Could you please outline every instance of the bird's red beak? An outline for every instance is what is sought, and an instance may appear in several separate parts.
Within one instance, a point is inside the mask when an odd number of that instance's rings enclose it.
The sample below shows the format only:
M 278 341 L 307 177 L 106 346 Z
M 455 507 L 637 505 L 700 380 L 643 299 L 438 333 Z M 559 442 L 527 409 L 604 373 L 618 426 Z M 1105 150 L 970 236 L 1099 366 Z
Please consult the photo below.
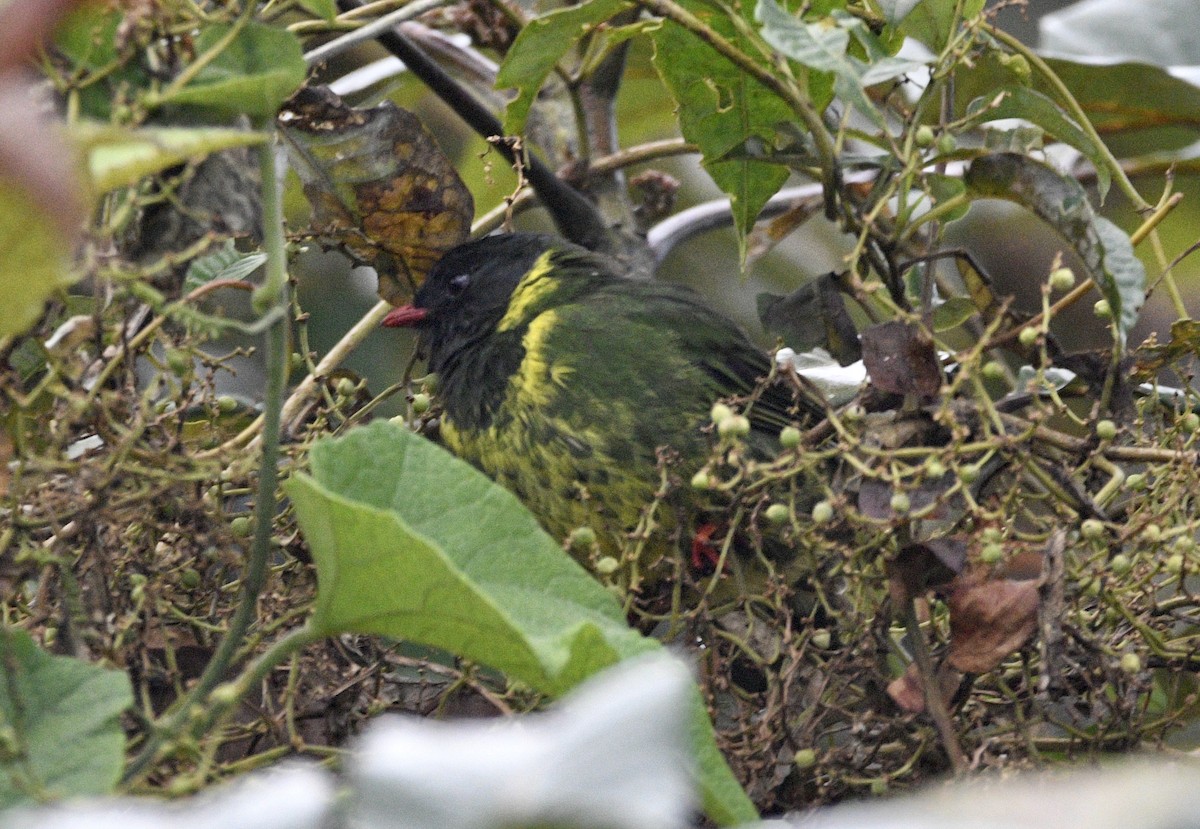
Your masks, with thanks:
M 414 327 L 420 324 L 428 315 L 428 310 L 411 305 L 406 305 L 395 308 L 386 315 L 382 322 L 382 327 Z

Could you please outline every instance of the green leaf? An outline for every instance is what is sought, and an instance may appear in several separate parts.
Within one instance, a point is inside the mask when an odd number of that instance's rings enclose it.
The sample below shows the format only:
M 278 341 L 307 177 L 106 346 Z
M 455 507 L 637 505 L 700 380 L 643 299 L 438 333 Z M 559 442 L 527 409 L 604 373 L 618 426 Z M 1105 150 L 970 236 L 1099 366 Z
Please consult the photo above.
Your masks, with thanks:
M 1022 86 L 999 91 L 989 99 L 978 98 L 969 104 L 964 129 L 971 128 L 986 122 L 1010 118 L 1019 118 L 1029 121 L 1042 129 L 1048 134 L 1076 149 L 1096 166 L 1101 202 L 1107 193 L 1111 180 L 1111 174 L 1106 164 L 1103 149 L 1095 142 L 1046 95 Z
M 189 160 L 230 148 L 260 145 L 269 139 L 265 133 L 223 128 L 144 128 L 133 130 L 112 127 L 82 124 L 72 128 L 72 138 L 87 150 L 87 163 L 93 190 L 97 193 L 135 184 L 144 177 L 164 170 Z
M 968 297 L 961 296 L 948 298 L 934 309 L 932 320 L 932 327 L 935 332 L 941 333 L 957 327 L 965 322 L 976 313 L 977 309 L 973 300 Z
M 228 239 L 220 249 L 192 261 L 188 268 L 184 282 L 184 291 L 188 292 L 216 280 L 243 280 L 267 261 L 267 254 L 260 252 L 243 253 L 237 250 L 232 239 Z
M 523 132 L 530 108 L 545 80 L 560 59 L 586 35 L 600 24 L 632 6 L 628 0 L 590 0 L 584 4 L 556 10 L 532 20 L 522 29 L 513 43 L 498 71 L 495 86 L 500 89 L 512 87 L 518 90 L 518 96 L 508 104 L 504 122 L 505 134 L 519 135 Z
M 1144 298 L 1145 286 L 1145 269 L 1135 256 L 1128 236 L 1109 221 L 1096 216 L 1081 185 L 1073 178 L 1063 175 L 1046 165 L 1018 154 L 1000 153 L 981 157 L 972 162 L 964 177 L 969 192 L 976 198 L 998 198 L 1008 200 L 1024 206 L 1060 233 L 1078 254 L 1092 278 L 1111 307 L 1121 342 L 1135 323 Z
M 129 679 L 123 671 L 105 669 L 70 657 L 49 655 L 39 649 L 26 632 L 0 626 L 0 660 L 3 666 L 0 698 L 0 809 L 56 798 L 106 794 L 112 790 L 120 776 L 124 760 L 124 736 L 118 716 L 133 703 Z
M 796 121 L 795 114 L 785 102 L 693 34 L 670 20 L 652 35 L 655 49 L 654 64 L 677 105 L 680 129 L 685 139 L 700 146 L 704 166 L 719 188 L 731 198 L 741 255 L 745 260 L 746 238 L 765 203 L 776 193 L 790 174 L 786 166 L 755 159 L 725 157 L 755 138 L 770 146 L 776 137 L 778 125 Z M 683 5 L 703 22 L 750 55 L 756 54 L 723 12 L 693 0 L 684 0 Z
M 921 0 L 879 0 L 878 4 L 883 12 L 884 18 L 889 25 L 896 26 L 900 24 L 921 2 Z
M 337 11 L 336 0 L 298 0 L 299 6 L 309 13 L 325 20 L 333 20 L 337 15 Z
M 1165 67 L 1200 65 L 1200 44 L 1192 25 L 1197 9 L 1195 0 L 1141 0 L 1133 8 L 1124 0 L 1092 0 L 1086 3 L 1074 3 L 1039 20 L 1039 49 L 1061 56 L 1076 55 L 1087 57 L 1132 59 Z
M 37 321 L 48 298 L 75 280 L 69 266 L 71 242 L 44 207 L 30 196 L 29 191 L 9 178 L 0 176 L 0 309 L 0 338 L 21 333 Z
M 1096 64 L 1050 59 L 1048 63 L 1074 96 L 1107 145 L 1118 158 L 1179 149 L 1194 143 L 1200 121 L 1200 88 L 1172 75 L 1165 69 L 1140 63 Z M 1054 93 L 1040 76 L 1035 76 L 1035 87 L 1052 98 Z
M 305 79 L 307 71 L 300 40 L 288 30 L 250 22 L 183 88 L 167 95 L 156 102 L 198 110 L 205 116 L 226 119 L 246 115 L 255 120 L 273 117 L 281 105 Z M 216 47 L 231 29 L 231 24 L 213 24 L 203 28 L 196 40 L 195 49 L 198 56 Z
M 313 554 L 319 589 L 311 625 L 326 636 L 348 631 L 384 635 L 436 646 L 496 668 L 542 692 L 559 695 L 608 665 L 660 646 L 627 627 L 619 604 L 550 538 L 511 494 L 432 443 L 394 424 L 377 422 L 336 439 L 320 441 L 312 450 L 312 475 L 296 475 L 285 485 Z M 723 823 L 753 820 L 755 812 L 719 753 L 698 691 L 690 727 L 709 816 Z
M 955 33 L 956 13 L 959 0 L 922 0 L 915 7 L 910 9 L 900 28 L 902 33 L 923 43 L 935 53 L 940 52 Z M 966 0 L 962 4 L 962 14 L 964 19 L 970 19 L 982 11 L 986 0 Z

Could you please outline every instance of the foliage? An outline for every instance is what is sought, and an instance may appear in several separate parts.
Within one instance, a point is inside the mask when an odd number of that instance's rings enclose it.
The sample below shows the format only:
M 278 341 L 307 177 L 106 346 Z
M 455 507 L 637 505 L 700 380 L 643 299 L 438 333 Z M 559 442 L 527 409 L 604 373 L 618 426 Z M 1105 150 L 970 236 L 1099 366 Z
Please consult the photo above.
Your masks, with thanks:
M 425 714 L 526 712 L 611 663 L 666 644 L 690 650 L 701 667 L 690 725 L 707 812 L 723 824 L 826 800 L 908 784 L 949 768 L 1018 766 L 1158 742 L 1195 715 L 1198 417 L 1189 378 L 1198 340 L 1173 271 L 1195 240 L 1168 251 L 1156 229 L 1178 204 L 1167 169 L 1193 170 L 1198 89 L 1151 64 L 1044 58 L 997 27 L 981 0 L 777 3 L 596 0 L 527 17 L 504 3 L 414 3 L 388 16 L 400 29 L 360 30 L 379 7 L 307 2 L 83 5 L 36 58 L 61 115 L 53 125 L 32 113 L 20 71 L 53 21 L 38 4 L 0 4 L 0 102 L 20 129 L 0 131 L 0 385 L 3 405 L 0 648 L 7 684 L 0 692 L 0 804 L 112 789 L 184 794 L 290 753 L 332 758 L 368 715 L 391 707 Z M 472 200 L 488 207 L 475 233 L 509 222 L 537 196 L 564 235 L 607 251 L 643 272 L 703 224 L 661 229 L 678 183 L 644 165 L 690 153 L 726 195 L 743 262 L 819 215 L 849 239 L 840 269 L 783 297 L 759 299 L 765 323 L 850 363 L 861 355 L 865 389 L 784 437 L 775 458 L 755 458 L 723 422 L 754 400 L 714 408 L 712 455 L 701 470 L 680 468 L 663 452 L 659 493 L 620 558 L 597 559 L 583 535 L 551 540 L 511 497 L 416 435 L 437 432 L 436 379 L 416 378 L 379 390 L 341 364 L 387 309 L 381 304 L 324 356 L 309 348 L 309 312 L 288 288 L 288 259 L 309 242 L 338 248 L 381 269 L 386 296 L 401 302 L 440 253 L 463 238 Z M 368 35 L 394 53 L 519 173 L 517 193 L 461 182 L 421 124 L 395 108 L 354 108 L 303 85 L 307 72 L 329 81 L 369 59 Z M 1059 237 L 1054 264 L 1030 266 L 1030 309 L 1000 290 L 973 255 L 945 241 L 960 220 L 999 199 L 1017 206 Z M 669 140 L 618 147 L 636 126 L 614 120 L 619 89 L 652 67 L 658 76 L 649 110 L 677 109 Z M 644 563 L 644 541 L 680 496 L 701 500 L 713 521 L 692 545 Z M 1130 346 L 1145 295 L 1161 284 L 1178 318 L 1166 341 Z M 1104 350 L 1071 355 L 1060 342 L 1065 314 L 1092 301 Z M 267 376 L 261 407 L 245 405 L 226 390 L 253 350 Z M 464 88 L 482 77 L 517 90 L 502 119 Z M 274 136 L 281 133 L 301 174 L 284 194 Z M 403 423 L 362 426 L 387 398 L 404 398 Z M 1107 197 L 1137 211 L 1132 233 L 1099 213 Z M 769 382 L 809 383 L 785 349 Z M 1153 204 L 1140 195 L 1129 170 L 1166 184 Z M 468 32 L 476 47 L 448 46 L 429 27 Z M 116 710 L 125 732 L 125 774 L 116 782 Z M 645 199 L 636 206 L 623 174 L 634 168 Z M 814 183 L 776 199 L 796 175 Z M 905 37 L 927 51 L 899 55 Z M 83 744 L 79 770 L 63 764 Z

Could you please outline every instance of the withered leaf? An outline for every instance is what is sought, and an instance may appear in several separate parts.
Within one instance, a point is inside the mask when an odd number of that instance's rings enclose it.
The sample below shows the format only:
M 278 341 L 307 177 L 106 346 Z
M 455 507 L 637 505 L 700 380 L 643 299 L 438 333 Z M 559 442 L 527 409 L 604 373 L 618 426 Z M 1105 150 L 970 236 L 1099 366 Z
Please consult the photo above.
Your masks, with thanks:
M 924 689 L 924 684 L 919 667 L 915 662 L 909 664 L 904 674 L 890 682 L 887 687 L 887 693 L 900 708 L 909 713 L 923 713 L 927 707 Z M 944 663 L 937 669 L 935 678 L 944 705 L 950 705 L 962 681 L 962 674 Z
M 467 240 L 474 209 L 472 196 L 447 158 L 414 115 L 388 102 L 370 109 L 352 109 L 326 87 L 303 88 L 288 102 L 280 116 L 280 127 L 292 161 L 313 210 L 311 230 L 327 244 L 337 245 L 358 262 L 374 267 L 379 275 L 379 295 L 395 305 L 407 301 L 435 262 L 451 248 Z
M 894 320 L 867 328 L 862 334 L 862 350 L 865 367 L 872 383 L 877 389 L 889 393 L 903 395 L 917 395 L 921 400 L 928 401 L 937 398 L 943 379 L 942 369 L 932 340 L 924 329 L 915 324 Z
M 955 579 L 946 590 L 946 599 L 950 614 L 951 635 L 947 663 L 959 670 L 970 673 L 983 673 L 992 669 L 1025 644 L 1035 631 L 1038 619 L 1039 584 L 1037 580 L 988 579 L 979 571 L 971 571 Z
M 966 559 L 967 545 L 965 540 L 957 538 L 939 538 L 905 546 L 887 564 L 889 579 L 889 592 L 897 606 L 909 602 L 930 588 L 949 582 L 962 571 Z

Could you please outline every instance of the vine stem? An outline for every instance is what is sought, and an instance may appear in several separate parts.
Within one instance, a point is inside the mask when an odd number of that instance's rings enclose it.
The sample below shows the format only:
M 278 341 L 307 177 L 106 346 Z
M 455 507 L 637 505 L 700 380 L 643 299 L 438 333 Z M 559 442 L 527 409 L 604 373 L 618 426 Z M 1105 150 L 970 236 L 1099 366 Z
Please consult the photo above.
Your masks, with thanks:
M 192 723 L 194 707 L 204 701 L 226 674 L 257 615 L 257 601 L 266 581 L 276 501 L 281 413 L 288 365 L 287 279 L 281 185 L 277 174 L 273 146 L 266 144 L 258 147 L 263 199 L 264 249 L 268 257 L 264 282 L 255 294 L 259 304 L 269 303 L 275 318 L 266 331 L 267 376 L 261 437 L 261 457 L 255 501 L 255 532 L 242 577 L 239 601 L 224 635 L 202 674 L 188 694 L 174 706 L 174 712 L 166 722 L 156 727 L 126 769 L 122 779 L 125 785 L 137 779 L 157 760 L 167 743 Z
M 907 600 L 905 610 L 903 614 L 905 626 L 910 639 L 914 658 L 920 672 L 927 710 L 934 722 L 955 774 L 961 774 L 969 769 L 969 764 L 961 748 L 948 711 L 942 697 L 939 683 L 932 663 L 932 659 L 912 600 Z

